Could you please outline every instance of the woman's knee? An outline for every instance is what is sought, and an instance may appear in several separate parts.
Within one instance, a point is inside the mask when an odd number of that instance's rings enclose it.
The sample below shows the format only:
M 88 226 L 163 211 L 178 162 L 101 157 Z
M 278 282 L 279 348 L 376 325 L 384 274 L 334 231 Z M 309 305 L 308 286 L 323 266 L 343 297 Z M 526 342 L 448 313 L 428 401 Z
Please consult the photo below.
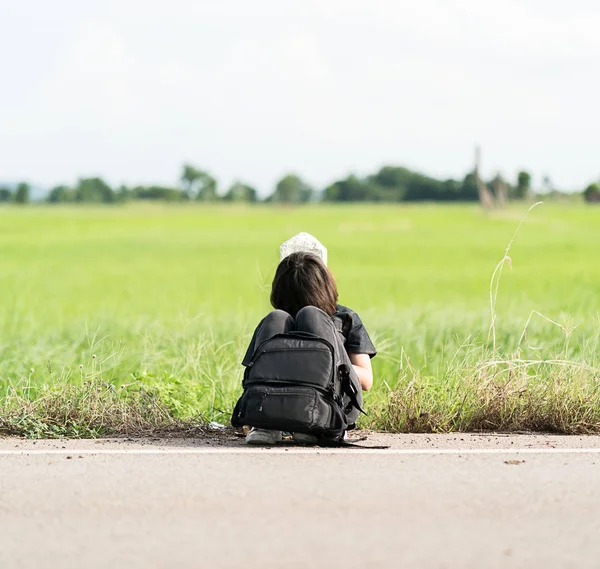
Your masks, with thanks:
M 319 308 L 315 306 L 306 306 L 301 309 L 297 312 L 296 320 L 304 318 L 320 318 L 324 316 L 329 318 L 326 312 Z
M 322 336 L 330 332 L 335 330 L 332 319 L 328 314 L 319 308 L 314 306 L 306 306 L 299 311 L 296 317 L 296 326 L 298 330 L 309 332 Z
M 262 322 L 272 324 L 284 324 L 295 323 L 293 318 L 288 312 L 279 309 L 275 309 L 266 315 Z
M 277 334 L 287 333 L 294 328 L 294 320 L 289 313 L 282 310 L 274 310 L 265 316 L 257 328 L 256 337 L 256 342 L 259 344 Z
M 289 317 L 291 318 L 291 315 L 287 312 L 283 310 L 279 309 L 275 309 L 273 310 L 267 314 L 267 318 L 281 318 L 285 319 Z

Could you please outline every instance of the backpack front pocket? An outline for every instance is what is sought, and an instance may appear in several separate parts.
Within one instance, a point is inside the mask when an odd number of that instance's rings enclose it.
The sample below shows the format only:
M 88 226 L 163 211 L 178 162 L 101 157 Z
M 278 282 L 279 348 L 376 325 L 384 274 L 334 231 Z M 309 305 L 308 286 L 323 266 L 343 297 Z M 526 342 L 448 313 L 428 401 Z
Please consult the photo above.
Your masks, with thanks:
M 325 346 L 319 345 L 288 347 L 271 346 L 257 354 L 248 370 L 245 380 L 247 384 L 269 382 L 286 381 L 313 385 L 324 389 L 330 387 L 333 380 L 333 359 L 331 351 Z
M 340 428 L 339 424 L 339 419 L 333 411 L 332 405 L 323 394 L 309 387 L 276 387 L 255 385 L 248 387 L 238 405 L 234 414 L 235 425 L 247 425 L 260 428 L 281 430 L 295 432 L 318 433 Z

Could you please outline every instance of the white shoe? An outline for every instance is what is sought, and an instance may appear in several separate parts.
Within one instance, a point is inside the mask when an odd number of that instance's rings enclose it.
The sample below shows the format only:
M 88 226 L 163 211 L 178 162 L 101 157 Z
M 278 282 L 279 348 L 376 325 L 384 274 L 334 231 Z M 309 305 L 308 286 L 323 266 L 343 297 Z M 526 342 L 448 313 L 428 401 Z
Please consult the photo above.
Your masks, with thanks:
M 293 439 L 295 443 L 309 445 L 314 445 L 318 444 L 318 438 L 314 435 L 302 433 L 293 433 Z
M 261 429 L 256 428 L 252 428 L 246 437 L 246 443 L 252 445 L 273 445 L 282 440 L 282 431 Z

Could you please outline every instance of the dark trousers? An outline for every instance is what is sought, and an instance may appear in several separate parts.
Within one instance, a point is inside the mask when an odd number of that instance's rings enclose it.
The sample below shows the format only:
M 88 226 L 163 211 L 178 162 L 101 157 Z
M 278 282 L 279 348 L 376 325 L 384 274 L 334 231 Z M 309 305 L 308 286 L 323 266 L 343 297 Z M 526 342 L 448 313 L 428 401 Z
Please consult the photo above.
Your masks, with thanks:
M 332 318 L 322 310 L 313 306 L 306 306 L 298 312 L 295 319 L 288 313 L 282 310 L 275 310 L 269 313 L 259 324 L 255 331 L 242 365 L 247 365 L 258 346 L 263 342 L 278 334 L 283 334 L 294 331 L 305 332 L 313 334 L 328 341 L 333 346 L 336 353 L 337 366 L 344 364 L 348 366 L 350 373 L 350 378 L 356 388 L 358 400 L 362 405 L 362 396 L 360 383 L 351 363 L 345 348 L 345 340 L 342 332 L 337 330 Z M 354 422 L 358 416 L 358 411 L 354 410 L 350 413 Z
M 343 348 L 343 339 L 340 334 L 336 329 L 331 317 L 322 310 L 313 306 L 306 306 L 299 311 L 295 319 L 288 313 L 282 310 L 275 310 L 271 312 L 262 320 L 257 329 L 255 337 L 255 348 L 259 345 L 277 334 L 287 333 L 293 331 L 299 331 L 313 334 L 327 340 L 337 349 L 341 340 Z

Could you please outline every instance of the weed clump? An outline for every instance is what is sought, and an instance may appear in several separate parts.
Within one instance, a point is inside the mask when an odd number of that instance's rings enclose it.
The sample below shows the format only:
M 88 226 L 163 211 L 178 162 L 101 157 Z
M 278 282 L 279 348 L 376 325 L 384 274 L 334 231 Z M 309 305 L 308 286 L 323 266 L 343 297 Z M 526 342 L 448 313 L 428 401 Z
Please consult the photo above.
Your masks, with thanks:
M 380 403 L 368 425 L 391 432 L 471 432 L 486 431 L 511 432 L 528 431 L 567 434 L 591 434 L 600 432 L 600 372 L 583 364 L 558 361 L 531 361 L 514 359 L 514 360 L 483 362 L 470 370 L 458 369 L 441 381 L 420 375 L 415 369 L 411 376 L 401 378 L 387 400 Z
M 22 436 L 32 438 L 55 438 L 59 437 L 88 438 L 111 435 L 143 435 L 172 427 L 178 423 L 168 409 L 152 391 L 139 386 L 133 388 L 124 386 L 119 387 L 101 380 L 92 380 L 76 385 L 66 383 L 61 385 L 45 386 L 37 389 L 33 398 L 26 388 L 11 388 L 0 404 L 0 434 Z

